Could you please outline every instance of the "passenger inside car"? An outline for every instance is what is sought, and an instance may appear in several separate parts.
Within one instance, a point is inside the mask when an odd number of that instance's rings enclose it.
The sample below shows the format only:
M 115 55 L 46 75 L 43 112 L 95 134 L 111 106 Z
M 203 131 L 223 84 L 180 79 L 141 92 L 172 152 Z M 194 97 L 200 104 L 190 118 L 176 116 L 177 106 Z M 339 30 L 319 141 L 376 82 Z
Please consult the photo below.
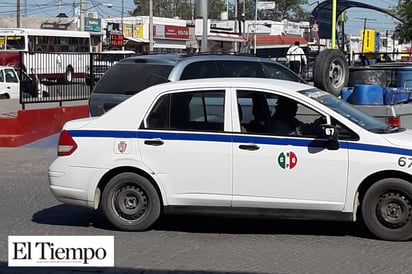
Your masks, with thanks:
M 266 132 L 272 133 L 276 135 L 288 135 L 299 136 L 306 135 L 304 136 L 318 135 L 320 130 L 319 125 L 325 120 L 321 117 L 309 123 L 305 123 L 297 119 L 296 116 L 298 110 L 298 106 L 297 102 L 291 99 L 284 97 L 279 97 L 277 103 L 275 112 L 270 119 L 265 129 Z

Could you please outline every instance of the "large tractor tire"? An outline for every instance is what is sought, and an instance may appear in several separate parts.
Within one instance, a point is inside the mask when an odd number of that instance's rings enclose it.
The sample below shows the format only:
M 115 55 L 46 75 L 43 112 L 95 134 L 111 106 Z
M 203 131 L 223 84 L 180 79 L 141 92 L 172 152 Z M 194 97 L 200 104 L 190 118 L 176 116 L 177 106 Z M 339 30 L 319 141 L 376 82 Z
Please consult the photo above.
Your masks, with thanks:
M 347 61 L 343 53 L 336 49 L 325 49 L 319 53 L 316 59 L 314 70 L 314 85 L 319 88 L 328 92 L 336 96 L 339 96 L 343 87 L 347 85 L 349 77 L 349 70 Z

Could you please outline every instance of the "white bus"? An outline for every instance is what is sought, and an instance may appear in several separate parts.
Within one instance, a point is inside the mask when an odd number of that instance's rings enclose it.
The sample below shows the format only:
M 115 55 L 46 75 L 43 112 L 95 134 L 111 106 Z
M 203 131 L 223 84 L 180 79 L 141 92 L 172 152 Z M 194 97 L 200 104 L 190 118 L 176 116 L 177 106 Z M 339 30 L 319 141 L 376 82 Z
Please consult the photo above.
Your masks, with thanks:
M 74 78 L 83 78 L 86 66 L 88 66 L 90 61 L 90 32 L 47 29 L 4 28 L 0 28 L 0 65 L 11 66 L 24 69 L 29 73 L 35 71 L 40 79 L 56 80 L 71 83 Z

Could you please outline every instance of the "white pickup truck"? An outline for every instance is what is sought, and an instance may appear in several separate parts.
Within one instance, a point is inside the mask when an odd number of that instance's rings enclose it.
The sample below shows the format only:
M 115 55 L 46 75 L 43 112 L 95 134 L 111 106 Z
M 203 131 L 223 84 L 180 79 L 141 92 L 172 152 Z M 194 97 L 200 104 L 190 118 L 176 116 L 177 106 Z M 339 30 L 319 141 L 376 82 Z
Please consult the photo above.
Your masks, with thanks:
M 0 66 L 0 99 L 20 99 L 20 89 L 23 88 L 23 92 L 24 96 L 31 97 L 47 97 L 49 94 L 47 87 L 38 80 L 37 75 L 33 71 L 34 79 L 25 72 L 21 72 L 21 80 L 19 77 L 17 72 L 13 67 L 5 66 Z

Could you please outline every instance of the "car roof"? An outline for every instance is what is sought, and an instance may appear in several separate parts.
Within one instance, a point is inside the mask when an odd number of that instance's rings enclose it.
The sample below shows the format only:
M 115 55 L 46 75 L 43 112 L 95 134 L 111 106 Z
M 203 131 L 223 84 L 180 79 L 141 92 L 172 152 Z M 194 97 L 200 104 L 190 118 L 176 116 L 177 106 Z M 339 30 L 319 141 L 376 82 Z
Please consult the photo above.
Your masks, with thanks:
M 261 62 L 265 62 L 278 63 L 268 58 L 262 58 L 254 56 L 248 55 L 222 54 L 201 54 L 189 55 L 176 53 L 174 54 L 153 54 L 133 56 L 125 59 L 118 63 L 144 63 L 159 64 L 159 63 L 175 65 L 178 63 L 186 64 L 194 62 L 205 61 L 220 61 L 224 60 L 229 61 L 231 60 L 236 61 L 246 61 Z
M 182 58 L 180 61 L 188 60 L 193 61 L 199 61 L 206 60 L 204 61 L 217 60 L 229 60 L 244 61 L 273 62 L 275 61 L 269 60 L 271 59 L 258 57 L 251 55 L 246 55 L 226 54 L 200 54 L 198 55 L 193 55 Z

